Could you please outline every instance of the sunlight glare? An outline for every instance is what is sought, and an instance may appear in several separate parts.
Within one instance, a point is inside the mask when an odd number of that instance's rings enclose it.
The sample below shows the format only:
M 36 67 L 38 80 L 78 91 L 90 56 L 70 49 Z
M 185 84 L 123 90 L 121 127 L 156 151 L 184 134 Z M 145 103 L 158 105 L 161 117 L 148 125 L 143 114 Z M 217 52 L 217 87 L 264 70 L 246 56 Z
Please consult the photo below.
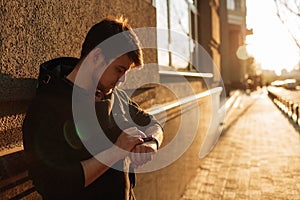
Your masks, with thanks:
M 283 69 L 292 70 L 296 66 L 299 61 L 299 50 L 295 44 L 293 40 L 289 34 L 286 28 L 280 21 L 276 15 L 276 8 L 273 0 L 263 0 L 265 1 L 257 0 L 247 0 L 247 28 L 253 28 L 253 34 L 246 37 L 247 50 L 255 59 L 257 63 L 260 63 L 263 69 L 267 69 L 271 70 L 280 71 Z

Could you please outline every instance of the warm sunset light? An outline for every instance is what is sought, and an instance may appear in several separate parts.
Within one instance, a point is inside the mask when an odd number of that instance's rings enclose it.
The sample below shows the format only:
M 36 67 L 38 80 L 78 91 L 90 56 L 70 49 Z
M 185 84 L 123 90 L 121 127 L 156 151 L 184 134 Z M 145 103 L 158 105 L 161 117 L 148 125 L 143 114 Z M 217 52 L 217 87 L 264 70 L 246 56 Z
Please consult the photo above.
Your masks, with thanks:
M 248 52 L 253 55 L 255 59 L 257 64 L 263 69 L 275 70 L 278 74 L 283 68 L 289 71 L 297 67 L 299 60 L 299 49 L 290 35 L 286 26 L 282 24 L 280 20 L 276 14 L 276 5 L 274 0 L 247 0 L 247 25 L 248 29 L 253 29 L 253 35 L 249 35 L 246 39 L 247 47 Z M 295 28 L 299 28 L 299 26 Z

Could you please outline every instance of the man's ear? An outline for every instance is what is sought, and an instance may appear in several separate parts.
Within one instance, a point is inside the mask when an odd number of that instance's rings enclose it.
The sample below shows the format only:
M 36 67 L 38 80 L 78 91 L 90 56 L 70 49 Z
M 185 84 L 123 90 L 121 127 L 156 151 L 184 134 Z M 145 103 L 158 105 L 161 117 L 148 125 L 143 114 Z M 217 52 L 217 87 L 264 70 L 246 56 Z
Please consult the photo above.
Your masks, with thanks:
M 93 63 L 98 66 L 98 65 L 103 64 L 104 60 L 104 55 L 102 53 L 101 49 L 96 47 L 96 48 L 93 49 L 91 53 L 92 53 L 92 55 Z

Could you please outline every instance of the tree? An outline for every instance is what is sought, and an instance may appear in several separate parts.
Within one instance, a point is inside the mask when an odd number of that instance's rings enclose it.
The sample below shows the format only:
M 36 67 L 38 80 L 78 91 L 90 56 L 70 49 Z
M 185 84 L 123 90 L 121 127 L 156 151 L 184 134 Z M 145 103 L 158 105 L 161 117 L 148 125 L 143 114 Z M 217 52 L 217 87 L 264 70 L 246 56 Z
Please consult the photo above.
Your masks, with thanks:
M 276 7 L 277 11 L 277 15 L 282 23 L 286 26 L 288 31 L 298 47 L 300 50 L 300 0 L 274 0 Z

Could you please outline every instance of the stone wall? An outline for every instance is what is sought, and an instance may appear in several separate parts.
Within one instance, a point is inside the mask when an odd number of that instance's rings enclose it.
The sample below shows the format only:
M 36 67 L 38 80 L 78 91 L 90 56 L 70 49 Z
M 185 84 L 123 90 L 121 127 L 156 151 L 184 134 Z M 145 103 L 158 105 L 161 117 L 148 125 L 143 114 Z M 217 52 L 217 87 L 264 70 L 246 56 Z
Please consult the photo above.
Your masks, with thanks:
M 97 0 L 88 1 L 80 0 L 68 0 L 64 1 L 52 0 L 36 0 L 32 1 L 20 0 L 4 0 L 0 2 L 0 22 L 1 20 L 0 36 L 0 128 L 0 155 L 5 153 L 8 149 L 22 146 L 20 129 L 26 109 L 28 104 L 35 94 L 36 79 L 39 72 L 39 65 L 48 60 L 58 57 L 64 56 L 79 57 L 82 43 L 87 32 L 93 24 L 108 16 L 116 17 L 123 16 L 128 19 L 133 28 L 150 26 L 154 27 L 156 23 L 156 18 L 155 9 L 149 2 L 142 0 L 126 0 L 125 4 L 123 0 L 109 0 L 111 1 Z M 156 61 L 156 51 L 147 50 L 145 53 L 145 64 L 149 60 Z M 153 73 L 158 75 L 157 68 L 152 67 L 151 69 L 145 68 L 143 73 L 150 74 L 153 78 Z

